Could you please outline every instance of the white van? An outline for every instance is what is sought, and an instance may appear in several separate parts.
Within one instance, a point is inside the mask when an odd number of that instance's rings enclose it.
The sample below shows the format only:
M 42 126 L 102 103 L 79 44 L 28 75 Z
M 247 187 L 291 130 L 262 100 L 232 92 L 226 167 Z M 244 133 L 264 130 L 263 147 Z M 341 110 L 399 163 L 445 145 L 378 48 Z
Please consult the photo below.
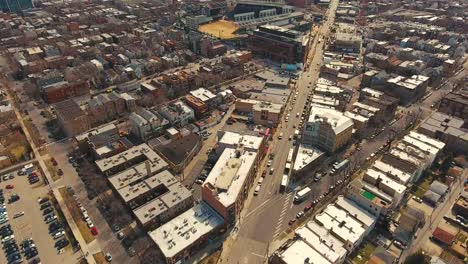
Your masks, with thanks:
M 254 196 L 257 196 L 260 190 L 261 186 L 259 185 L 257 185 L 254 192 Z
M 280 141 L 283 137 L 283 133 L 281 132 L 278 137 L 279 140 L 280 138 Z

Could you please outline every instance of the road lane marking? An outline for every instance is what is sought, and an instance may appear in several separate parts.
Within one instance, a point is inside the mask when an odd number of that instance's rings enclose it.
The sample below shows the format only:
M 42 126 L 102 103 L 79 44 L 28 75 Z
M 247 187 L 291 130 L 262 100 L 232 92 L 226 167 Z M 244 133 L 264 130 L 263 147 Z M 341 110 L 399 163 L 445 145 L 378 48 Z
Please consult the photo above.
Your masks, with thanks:
M 265 257 L 265 255 L 261 255 L 253 252 L 251 252 L 252 255 L 263 258 Z

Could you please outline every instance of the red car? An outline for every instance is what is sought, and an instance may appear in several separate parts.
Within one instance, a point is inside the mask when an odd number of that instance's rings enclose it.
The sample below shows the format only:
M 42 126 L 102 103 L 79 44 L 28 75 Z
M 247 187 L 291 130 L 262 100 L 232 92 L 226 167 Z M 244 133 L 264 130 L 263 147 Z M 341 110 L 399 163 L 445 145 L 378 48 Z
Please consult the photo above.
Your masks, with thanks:
M 288 223 L 288 225 L 293 225 L 296 221 L 296 219 L 291 219 Z
M 95 226 L 90 229 L 90 230 L 93 235 L 93 236 L 97 236 L 99 233 L 96 227 Z
M 11 184 L 7 184 L 9 185 L 6 185 L 6 189 L 13 189 L 14 187 L 15 186 Z
M 58 169 L 57 173 L 60 177 L 61 176 L 63 175 L 63 171 L 60 169 Z
M 265 178 L 266 174 L 267 174 L 266 170 L 264 170 L 261 177 Z
M 309 211 L 312 207 L 313 205 L 311 201 L 308 205 L 306 205 L 303 211 L 305 212 Z

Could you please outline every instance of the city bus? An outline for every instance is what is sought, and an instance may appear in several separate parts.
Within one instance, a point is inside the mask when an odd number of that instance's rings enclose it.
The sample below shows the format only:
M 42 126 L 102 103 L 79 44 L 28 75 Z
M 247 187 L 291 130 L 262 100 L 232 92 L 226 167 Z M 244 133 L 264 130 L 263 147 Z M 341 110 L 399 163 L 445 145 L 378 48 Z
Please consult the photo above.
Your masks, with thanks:
M 294 148 L 291 148 L 289 151 L 289 153 L 287 159 L 287 163 L 292 163 L 293 156 L 294 152 Z
M 284 192 L 285 191 L 288 184 L 288 175 L 286 174 L 284 174 L 282 178 L 281 184 L 280 187 L 280 192 Z

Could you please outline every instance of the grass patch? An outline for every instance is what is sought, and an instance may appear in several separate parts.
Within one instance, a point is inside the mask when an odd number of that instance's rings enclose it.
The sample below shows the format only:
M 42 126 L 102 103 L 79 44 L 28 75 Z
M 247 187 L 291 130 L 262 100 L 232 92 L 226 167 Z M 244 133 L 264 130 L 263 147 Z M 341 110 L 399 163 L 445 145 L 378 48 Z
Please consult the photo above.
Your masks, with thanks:
M 57 172 L 58 170 L 57 166 L 53 166 L 52 162 L 49 160 L 45 160 L 45 162 L 46 166 L 52 177 L 52 180 L 55 181 L 59 180 L 61 178 L 58 174 Z
M 367 263 L 370 258 L 370 257 L 377 247 L 372 244 L 373 243 L 367 242 L 365 244 L 361 246 L 357 254 L 352 260 L 353 263 L 359 264 L 363 264 Z
M 99 252 L 95 254 L 93 254 L 93 257 L 97 264 L 104 264 L 108 262 L 105 260 L 105 256 L 103 252 L 101 252 L 103 251 Z
M 95 240 L 95 238 L 91 233 L 85 221 L 83 220 L 81 212 L 74 198 L 68 191 L 65 187 L 60 187 L 59 191 L 62 196 L 65 203 L 72 216 L 72 217 L 85 241 L 87 244 L 94 240 Z

